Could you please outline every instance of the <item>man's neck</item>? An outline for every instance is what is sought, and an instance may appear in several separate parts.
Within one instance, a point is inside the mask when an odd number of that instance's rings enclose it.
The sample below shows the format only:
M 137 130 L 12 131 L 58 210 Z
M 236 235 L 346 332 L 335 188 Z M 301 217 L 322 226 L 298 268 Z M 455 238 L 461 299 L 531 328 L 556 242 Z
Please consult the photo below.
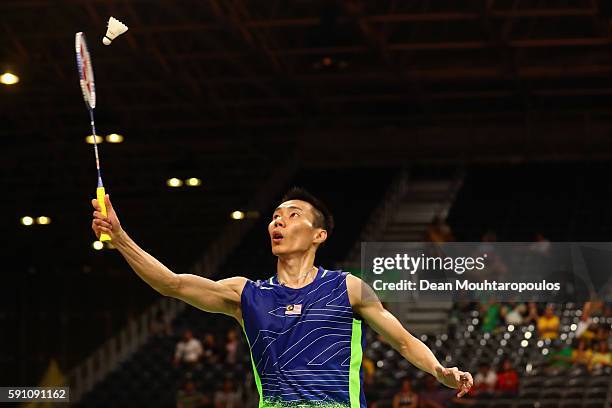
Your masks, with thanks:
M 307 253 L 297 256 L 289 256 L 279 257 L 277 263 L 277 280 L 282 284 L 292 288 L 300 288 L 305 286 L 312 282 L 316 278 L 317 269 L 314 265 L 314 254 Z

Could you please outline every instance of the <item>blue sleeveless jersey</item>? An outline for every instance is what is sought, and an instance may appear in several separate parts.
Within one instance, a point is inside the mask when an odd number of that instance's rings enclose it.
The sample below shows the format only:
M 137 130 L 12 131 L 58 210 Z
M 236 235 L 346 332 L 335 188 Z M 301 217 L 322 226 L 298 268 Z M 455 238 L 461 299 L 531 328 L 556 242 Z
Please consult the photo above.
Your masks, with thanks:
M 329 271 L 319 267 L 314 281 L 303 288 L 295 289 L 280 285 L 276 276 L 266 280 L 248 281 L 242 293 L 241 304 L 244 327 L 250 349 L 255 379 L 260 396 L 259 407 L 275 407 L 367 408 L 363 388 L 362 355 L 365 348 L 365 334 L 362 328 L 362 320 L 354 314 L 348 298 L 346 282 L 347 272 Z

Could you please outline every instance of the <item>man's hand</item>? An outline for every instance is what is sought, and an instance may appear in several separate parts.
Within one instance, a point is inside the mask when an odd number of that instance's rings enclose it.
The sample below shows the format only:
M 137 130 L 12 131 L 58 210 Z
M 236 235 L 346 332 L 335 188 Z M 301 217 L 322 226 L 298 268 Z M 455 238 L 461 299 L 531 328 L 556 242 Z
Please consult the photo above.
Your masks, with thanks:
M 108 234 L 112 240 L 119 238 L 123 233 L 120 222 L 110 200 L 108 193 L 105 197 L 105 202 L 107 210 L 107 216 L 103 215 L 97 199 L 92 199 L 92 205 L 95 210 L 93 213 L 92 228 L 98 239 L 102 233 Z
M 459 371 L 456 367 L 450 368 L 445 368 L 440 365 L 435 367 L 436 377 L 439 382 L 448 387 L 460 390 L 456 397 L 461 397 L 467 393 L 473 385 L 473 380 L 471 374 L 468 372 Z

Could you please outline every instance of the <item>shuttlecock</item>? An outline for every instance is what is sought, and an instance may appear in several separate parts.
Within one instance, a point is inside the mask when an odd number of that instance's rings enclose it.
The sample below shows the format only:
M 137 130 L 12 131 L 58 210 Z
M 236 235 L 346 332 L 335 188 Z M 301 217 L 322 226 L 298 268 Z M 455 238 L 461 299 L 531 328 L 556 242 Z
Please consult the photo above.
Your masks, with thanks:
M 103 43 L 106 45 L 110 45 L 113 40 L 120 35 L 124 33 L 128 30 L 128 27 L 120 21 L 114 18 L 115 17 L 110 17 L 108 22 L 107 31 L 103 39 Z

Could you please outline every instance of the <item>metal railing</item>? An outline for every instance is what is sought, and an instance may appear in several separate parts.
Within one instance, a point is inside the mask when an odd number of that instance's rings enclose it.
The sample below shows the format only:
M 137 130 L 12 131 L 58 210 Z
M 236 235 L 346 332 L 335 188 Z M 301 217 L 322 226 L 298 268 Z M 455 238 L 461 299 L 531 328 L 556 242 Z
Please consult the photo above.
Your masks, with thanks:
M 159 311 L 163 312 L 167 318 L 172 319 L 185 308 L 185 304 L 175 299 L 169 298 L 162 298 L 142 314 L 138 319 L 130 320 L 125 328 L 115 336 L 109 339 L 79 365 L 68 374 L 68 382 L 71 388 L 70 396 L 72 402 L 78 402 L 83 395 L 88 392 L 111 371 L 133 354 L 135 350 L 146 342 L 150 334 L 150 324 L 156 317 Z

